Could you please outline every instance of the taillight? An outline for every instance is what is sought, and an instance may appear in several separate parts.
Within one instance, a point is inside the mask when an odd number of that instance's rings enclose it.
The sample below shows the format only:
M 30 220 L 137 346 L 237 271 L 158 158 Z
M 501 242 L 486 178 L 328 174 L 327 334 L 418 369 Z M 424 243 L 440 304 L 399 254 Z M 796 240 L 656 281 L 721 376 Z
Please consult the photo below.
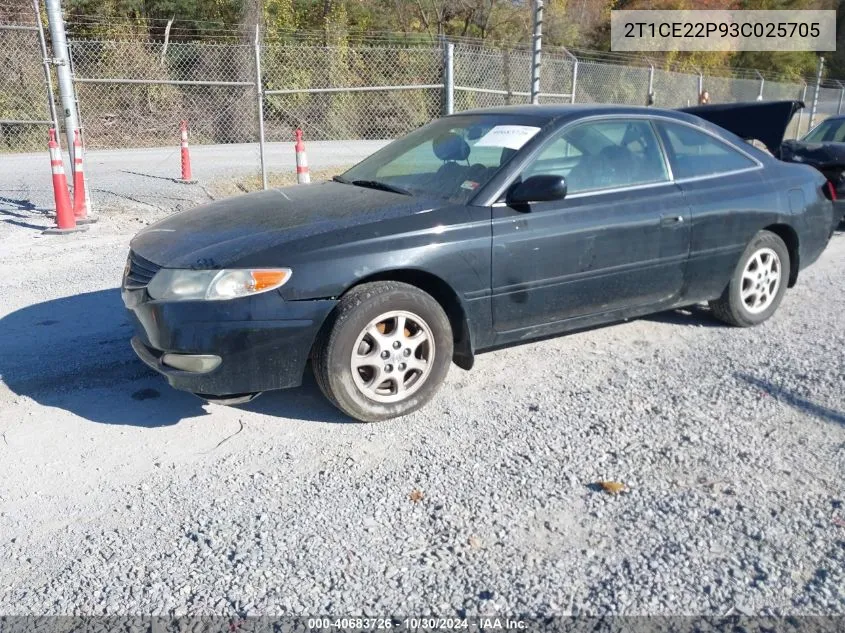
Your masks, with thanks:
M 836 190 L 832 182 L 828 180 L 826 183 L 826 197 L 832 201 L 836 201 L 837 197 Z

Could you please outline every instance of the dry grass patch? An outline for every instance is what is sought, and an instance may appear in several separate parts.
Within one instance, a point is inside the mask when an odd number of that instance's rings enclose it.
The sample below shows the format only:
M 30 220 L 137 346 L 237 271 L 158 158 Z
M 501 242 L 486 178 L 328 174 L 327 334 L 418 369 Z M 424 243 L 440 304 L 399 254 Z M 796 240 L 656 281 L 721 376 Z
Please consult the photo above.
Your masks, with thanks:
M 208 193 L 215 198 L 223 198 L 261 190 L 262 186 L 260 173 L 251 175 L 243 176 L 221 180 L 214 183 L 208 188 Z M 297 184 L 295 172 L 276 172 L 268 174 L 268 186 L 273 189 Z M 347 165 L 318 170 L 311 170 L 310 174 L 312 183 L 330 180 L 334 176 L 342 173 L 352 166 Z

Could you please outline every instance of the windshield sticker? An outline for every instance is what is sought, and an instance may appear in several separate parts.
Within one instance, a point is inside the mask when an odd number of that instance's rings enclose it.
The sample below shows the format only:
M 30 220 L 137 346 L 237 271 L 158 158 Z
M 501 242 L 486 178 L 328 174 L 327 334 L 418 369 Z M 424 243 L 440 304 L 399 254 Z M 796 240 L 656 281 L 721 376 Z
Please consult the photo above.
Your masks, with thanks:
M 516 125 L 499 125 L 494 127 L 475 144 L 475 147 L 498 147 L 514 149 L 519 149 L 533 137 L 538 132 L 540 128 L 532 126 Z
M 467 180 L 462 183 L 461 186 L 462 189 L 474 190 L 475 189 L 479 186 L 479 183 L 477 182 Z

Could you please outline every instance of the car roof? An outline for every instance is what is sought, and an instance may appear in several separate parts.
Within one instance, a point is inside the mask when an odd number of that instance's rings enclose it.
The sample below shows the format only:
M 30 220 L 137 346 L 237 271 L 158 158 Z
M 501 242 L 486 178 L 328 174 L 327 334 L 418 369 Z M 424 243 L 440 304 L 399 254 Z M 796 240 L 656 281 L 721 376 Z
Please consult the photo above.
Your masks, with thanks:
M 552 104 L 532 105 L 528 104 L 492 107 L 456 112 L 448 116 L 479 115 L 527 116 L 544 119 L 548 122 L 555 121 L 563 122 L 593 115 L 628 115 L 632 114 L 669 117 L 677 120 L 690 122 L 700 125 L 704 122 L 698 117 L 675 110 L 652 107 L 609 104 L 579 103 L 581 104 Z
M 564 125 L 582 118 L 599 115 L 635 115 L 667 118 L 693 125 L 707 131 L 735 144 L 744 144 L 744 139 L 727 129 L 708 120 L 706 116 L 701 116 L 696 112 L 692 112 L 697 108 L 675 110 L 650 106 L 640 106 L 609 104 L 580 103 L 574 104 L 513 105 L 485 108 L 456 112 L 446 118 L 467 115 L 521 116 L 538 118 L 544 121 L 544 125 Z M 793 104 L 788 102 L 753 102 L 746 104 L 721 104 L 717 106 L 703 106 L 703 108 L 727 112 L 738 107 L 770 108 L 774 105 Z M 782 135 L 775 145 L 779 146 L 782 139 Z M 769 152 L 776 151 L 769 148 Z

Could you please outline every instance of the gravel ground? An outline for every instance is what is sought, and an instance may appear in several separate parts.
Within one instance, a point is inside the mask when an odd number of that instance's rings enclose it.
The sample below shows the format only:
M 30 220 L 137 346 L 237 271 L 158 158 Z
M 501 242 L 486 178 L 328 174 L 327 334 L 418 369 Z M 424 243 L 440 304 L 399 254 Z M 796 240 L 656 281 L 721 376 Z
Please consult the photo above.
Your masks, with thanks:
M 674 312 L 481 355 L 471 373 L 453 367 L 441 393 L 426 409 L 401 420 L 372 425 L 352 423 L 323 401 L 311 379 L 300 389 L 266 395 L 241 409 L 213 406 L 171 389 L 133 357 L 117 287 L 131 235 L 162 212 L 106 214 L 88 233 L 57 237 L 40 236 L 37 211 L 20 211 L 16 222 L 0 222 L 0 472 L 0 613 L 5 614 L 471 614 L 845 614 L 845 318 L 845 236 L 837 234 L 820 261 L 805 272 L 774 318 L 756 329 L 731 329 L 713 321 L 705 309 Z M 595 486 L 600 479 L 623 482 L 628 491 L 614 496 Z

